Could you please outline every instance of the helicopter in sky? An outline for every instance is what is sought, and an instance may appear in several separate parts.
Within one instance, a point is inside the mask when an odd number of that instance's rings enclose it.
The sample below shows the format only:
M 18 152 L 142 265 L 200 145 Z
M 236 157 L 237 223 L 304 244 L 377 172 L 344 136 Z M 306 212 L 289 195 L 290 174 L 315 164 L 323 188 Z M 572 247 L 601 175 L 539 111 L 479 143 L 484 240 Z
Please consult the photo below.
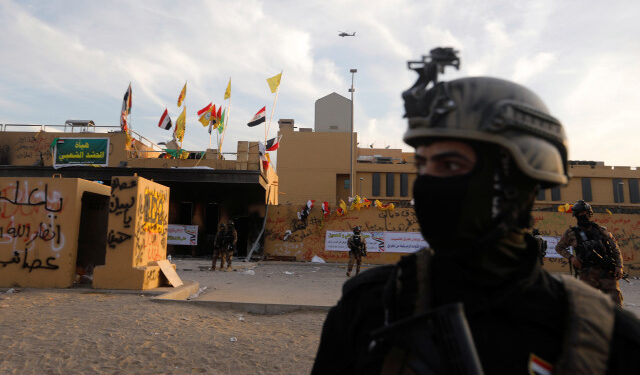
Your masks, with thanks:
M 339 31 L 339 34 L 337 34 L 341 37 L 355 36 L 356 34 L 356 32 L 354 32 L 351 34 L 343 31 Z

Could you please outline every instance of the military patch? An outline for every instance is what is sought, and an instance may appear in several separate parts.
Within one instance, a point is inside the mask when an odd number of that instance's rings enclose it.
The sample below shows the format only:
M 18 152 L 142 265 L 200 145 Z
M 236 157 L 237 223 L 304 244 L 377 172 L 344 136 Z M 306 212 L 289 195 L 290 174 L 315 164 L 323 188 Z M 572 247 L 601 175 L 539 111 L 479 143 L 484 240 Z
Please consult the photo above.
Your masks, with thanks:
M 530 354 L 529 369 L 529 373 L 532 375 L 552 375 L 553 366 L 541 358 L 532 353 Z

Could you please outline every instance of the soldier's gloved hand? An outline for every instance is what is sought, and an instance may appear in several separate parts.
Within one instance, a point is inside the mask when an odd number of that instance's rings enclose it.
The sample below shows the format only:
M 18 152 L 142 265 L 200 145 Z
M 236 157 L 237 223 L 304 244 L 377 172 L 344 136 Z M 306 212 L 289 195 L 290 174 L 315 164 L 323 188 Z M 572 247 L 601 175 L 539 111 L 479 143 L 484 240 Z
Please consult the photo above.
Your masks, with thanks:
M 581 267 L 582 265 L 580 261 L 577 257 L 572 255 L 570 259 L 571 262 L 576 269 L 581 269 Z
M 622 267 L 616 267 L 614 275 L 616 280 L 620 280 L 621 279 L 623 274 L 623 270 Z

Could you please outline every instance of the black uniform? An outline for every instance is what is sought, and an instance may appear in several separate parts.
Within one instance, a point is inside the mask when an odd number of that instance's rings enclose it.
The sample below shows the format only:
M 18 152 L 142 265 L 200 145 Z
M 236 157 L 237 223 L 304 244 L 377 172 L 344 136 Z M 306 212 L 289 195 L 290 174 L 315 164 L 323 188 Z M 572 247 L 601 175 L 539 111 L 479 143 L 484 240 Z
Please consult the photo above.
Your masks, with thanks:
M 434 306 L 440 306 L 455 301 L 462 301 L 473 337 L 485 374 L 502 374 L 508 368 L 512 374 L 528 374 L 530 357 L 532 353 L 553 365 L 562 352 L 567 303 L 562 283 L 540 267 L 535 250 L 536 242 L 529 239 L 529 251 L 518 255 L 519 266 L 514 262 L 508 277 L 500 279 L 485 274 L 484 283 L 478 283 L 477 275 L 471 276 L 468 268 L 436 254 L 432 264 L 432 285 Z M 405 256 L 396 266 L 383 266 L 367 271 L 345 283 L 341 300 L 330 311 L 324 324 L 322 336 L 312 374 L 380 374 L 384 359 L 392 344 L 378 341 L 372 349 L 370 333 L 385 325 L 385 307 L 391 307 L 392 321 L 409 315 L 416 296 L 416 255 Z M 607 374 L 640 374 L 640 364 L 635 355 L 640 349 L 640 323 L 628 312 L 616 308 L 614 331 Z M 405 288 L 399 297 L 395 292 L 398 272 Z

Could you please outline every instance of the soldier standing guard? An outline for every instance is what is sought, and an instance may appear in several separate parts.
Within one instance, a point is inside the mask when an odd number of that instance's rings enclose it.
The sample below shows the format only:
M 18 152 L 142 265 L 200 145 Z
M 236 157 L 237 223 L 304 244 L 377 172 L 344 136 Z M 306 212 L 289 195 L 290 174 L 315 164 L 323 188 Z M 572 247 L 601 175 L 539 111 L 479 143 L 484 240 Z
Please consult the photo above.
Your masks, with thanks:
M 225 232 L 226 232 L 224 223 L 220 223 L 218 230 L 215 236 L 211 270 L 215 272 L 218 256 L 221 260 L 220 269 L 224 269 L 224 242 Z
M 568 180 L 567 140 L 561 123 L 551 115 L 542 100 L 530 90 L 513 82 L 487 77 L 471 77 L 442 82 L 437 78 L 446 66 L 458 67 L 460 62 L 454 49 L 437 47 L 419 61 L 411 61 L 407 65 L 419 73 L 418 81 L 403 94 L 409 126 L 403 140 L 415 148 L 417 175 L 413 188 L 414 207 L 423 237 L 431 247 L 403 257 L 397 264 L 376 267 L 345 282 L 341 298 L 327 315 L 312 374 L 608 374 L 640 374 L 640 323 L 633 315 L 615 306 L 611 298 L 569 276 L 554 277 L 541 267 L 538 255 L 538 242 L 528 233 L 533 223 L 531 210 L 539 190 L 566 184 Z M 621 262 L 615 270 L 616 275 L 621 274 Z M 601 232 L 604 242 L 613 242 Z
M 362 257 L 367 255 L 366 248 L 366 241 L 362 238 L 360 228 L 358 225 L 353 228 L 353 234 L 348 240 L 349 254 L 349 258 L 348 269 L 346 274 L 348 277 L 350 276 L 354 261 L 355 261 L 356 265 L 356 275 L 359 274 Z
M 618 306 L 622 306 L 623 299 L 618 280 L 623 276 L 623 262 L 619 248 L 612 234 L 603 227 L 590 220 L 593 215 L 592 207 L 583 200 L 578 200 L 572 208 L 573 216 L 576 217 L 578 225 L 570 228 L 563 234 L 556 247 L 556 251 L 571 262 L 578 272 L 579 279 L 609 295 Z M 572 246 L 575 254 L 571 254 L 567 249 Z
M 224 248 L 223 259 L 226 258 L 227 262 L 227 271 L 231 270 L 232 257 L 235 251 L 237 242 L 237 232 L 235 229 L 233 220 L 229 220 L 226 229 L 224 237 Z

